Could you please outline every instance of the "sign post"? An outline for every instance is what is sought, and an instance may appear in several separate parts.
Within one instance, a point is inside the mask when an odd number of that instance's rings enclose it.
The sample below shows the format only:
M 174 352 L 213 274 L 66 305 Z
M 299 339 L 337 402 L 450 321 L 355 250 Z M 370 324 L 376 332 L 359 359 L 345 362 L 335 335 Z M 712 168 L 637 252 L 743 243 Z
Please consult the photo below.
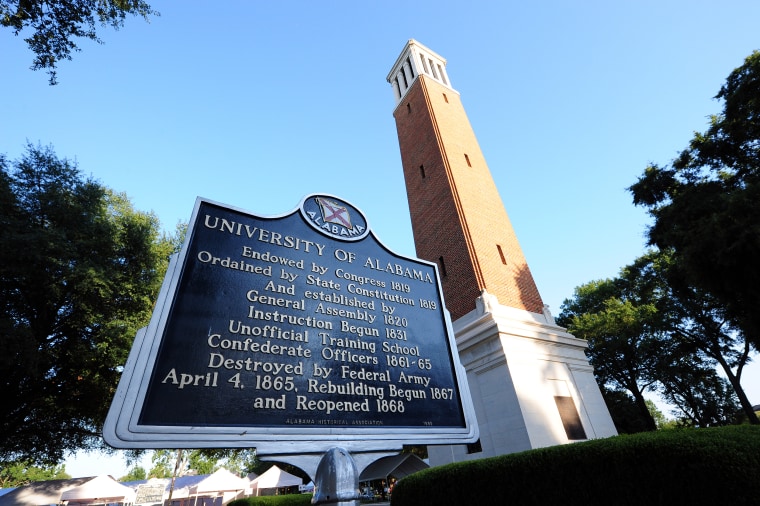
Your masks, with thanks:
M 475 441 L 478 435 L 465 372 L 460 364 L 435 264 L 394 254 L 375 237 L 362 213 L 348 202 L 329 195 L 309 195 L 292 212 L 279 216 L 259 216 L 201 198 L 197 199 L 184 247 L 171 264 L 150 323 L 136 338 L 103 430 L 106 443 L 117 448 L 180 448 L 255 447 L 259 455 L 322 453 L 338 445 L 350 451 L 367 452 L 399 448 L 404 444 L 462 444 Z

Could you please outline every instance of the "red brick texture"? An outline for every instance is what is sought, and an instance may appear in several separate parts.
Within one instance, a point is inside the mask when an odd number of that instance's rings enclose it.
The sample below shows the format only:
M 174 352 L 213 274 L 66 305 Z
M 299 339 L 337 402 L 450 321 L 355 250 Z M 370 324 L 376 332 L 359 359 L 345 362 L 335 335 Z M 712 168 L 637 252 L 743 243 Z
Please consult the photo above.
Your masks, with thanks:
M 538 313 L 543 311 L 543 303 L 458 94 L 421 74 L 394 111 L 417 256 L 438 264 L 447 307 L 454 321 L 474 309 L 476 299 L 483 289 L 496 296 L 501 304 Z

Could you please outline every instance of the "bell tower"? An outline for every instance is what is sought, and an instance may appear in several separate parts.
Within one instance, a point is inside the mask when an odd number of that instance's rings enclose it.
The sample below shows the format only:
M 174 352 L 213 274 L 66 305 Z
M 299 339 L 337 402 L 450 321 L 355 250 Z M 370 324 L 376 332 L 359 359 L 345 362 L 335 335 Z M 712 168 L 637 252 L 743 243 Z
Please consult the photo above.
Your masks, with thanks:
M 587 345 L 556 325 L 542 300 L 461 101 L 459 93 L 452 87 L 444 58 L 413 39 L 409 40 L 387 76 L 395 97 L 395 117 L 417 256 L 438 264 L 446 305 L 452 317 L 459 354 L 467 373 L 481 435 L 480 445 L 429 448 L 431 464 L 485 457 L 590 438 L 617 434 L 584 352 Z
M 438 263 L 447 304 L 453 320 L 475 309 L 475 300 L 483 290 L 497 297 L 502 304 L 536 313 L 543 313 L 543 303 L 457 91 L 452 88 L 446 72 L 446 60 L 421 44 L 413 40 L 408 43 L 388 77 L 396 97 L 395 117 L 406 184 L 417 256 Z

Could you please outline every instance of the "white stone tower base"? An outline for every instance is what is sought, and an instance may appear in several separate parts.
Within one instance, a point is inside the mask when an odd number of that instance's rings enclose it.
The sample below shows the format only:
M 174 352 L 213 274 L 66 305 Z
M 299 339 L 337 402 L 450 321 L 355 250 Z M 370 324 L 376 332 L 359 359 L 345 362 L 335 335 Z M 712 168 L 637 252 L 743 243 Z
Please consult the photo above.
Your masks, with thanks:
M 557 325 L 548 310 L 539 314 L 500 305 L 496 297 L 483 291 L 475 309 L 453 323 L 459 355 L 466 370 L 480 432 L 480 445 L 428 446 L 430 466 L 494 456 L 589 439 L 608 437 L 617 434 L 585 353 L 588 343 L 573 336 Z

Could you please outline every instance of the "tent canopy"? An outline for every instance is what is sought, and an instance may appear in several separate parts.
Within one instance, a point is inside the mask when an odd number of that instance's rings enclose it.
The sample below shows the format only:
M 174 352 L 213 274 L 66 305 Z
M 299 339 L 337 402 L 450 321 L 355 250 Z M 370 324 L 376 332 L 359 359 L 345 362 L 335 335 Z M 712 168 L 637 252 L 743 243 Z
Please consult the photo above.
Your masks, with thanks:
M 111 477 L 106 475 L 96 477 L 80 486 L 64 491 L 61 495 L 61 501 L 77 502 L 85 500 L 100 499 L 115 499 L 111 502 L 134 502 L 136 492 L 134 490 L 119 483 Z
M 273 465 L 270 469 L 263 473 L 251 482 L 251 487 L 254 489 L 278 488 L 282 487 L 299 486 L 303 484 L 303 480 L 299 477 L 295 476 L 284 471 L 275 465 Z
M 191 489 L 191 494 L 197 494 L 206 492 L 223 491 L 229 491 L 244 490 L 249 487 L 249 481 L 244 478 L 240 478 L 224 468 L 221 468 L 204 479 Z
M 86 477 L 64 480 L 53 480 L 37 482 L 32 482 L 26 485 L 18 487 L 0 496 L 0 505 L 5 506 L 11 506 L 35 504 L 56 504 L 60 502 L 61 493 L 73 488 L 80 486 L 93 479 L 93 477 Z
M 431 467 L 414 454 L 404 453 L 395 455 L 380 458 L 365 468 L 360 475 L 359 481 L 369 481 L 382 479 L 386 479 L 390 476 L 400 479 L 421 470 Z

